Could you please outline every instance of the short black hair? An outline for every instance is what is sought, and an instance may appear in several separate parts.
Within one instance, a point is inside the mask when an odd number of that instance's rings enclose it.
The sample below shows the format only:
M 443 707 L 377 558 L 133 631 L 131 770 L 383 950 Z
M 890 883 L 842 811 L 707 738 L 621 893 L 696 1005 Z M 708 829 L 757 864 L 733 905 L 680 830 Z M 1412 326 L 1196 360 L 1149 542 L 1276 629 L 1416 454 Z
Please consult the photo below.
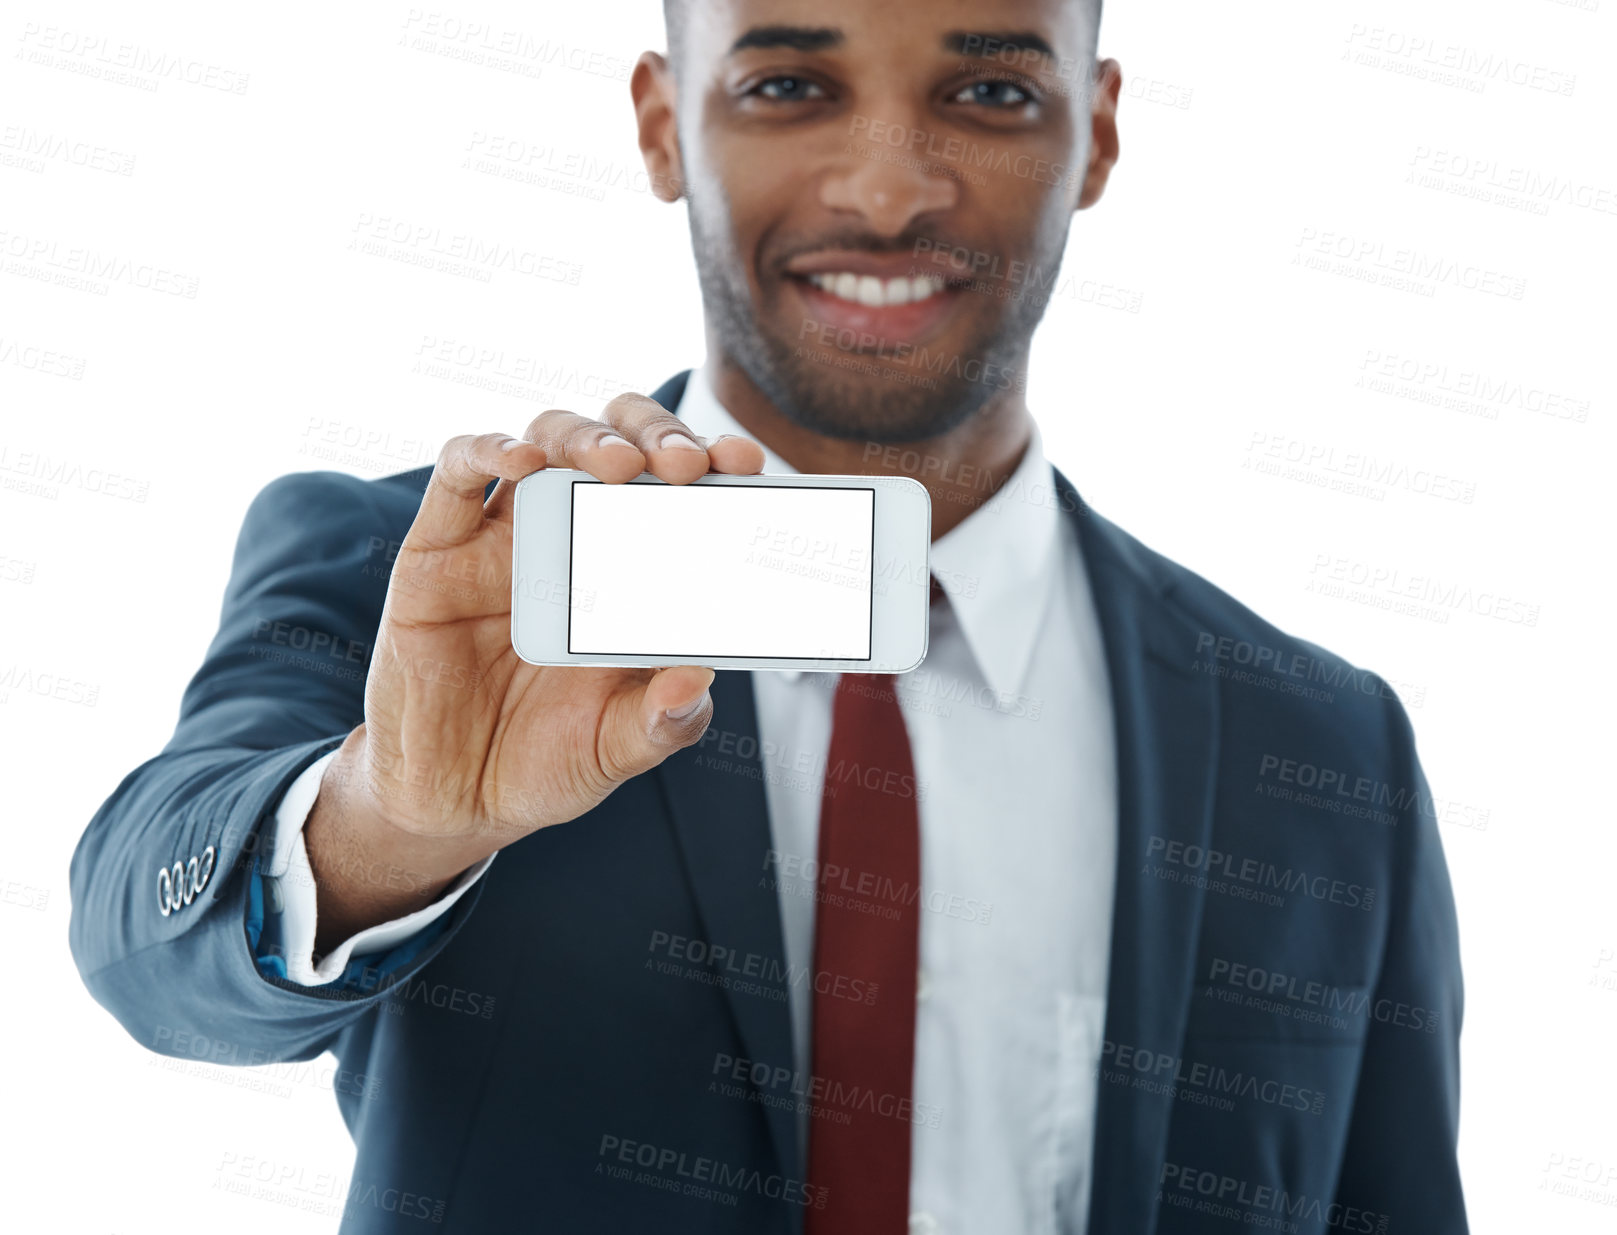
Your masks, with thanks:
M 663 0 L 663 5 L 669 61 L 676 71 L 683 58 L 683 43 L 685 15 L 689 0 Z M 1087 0 L 1092 9 L 1092 33 L 1097 41 L 1102 16 L 1103 0 Z M 1096 48 L 1093 44 L 1090 49 L 1091 56 L 1095 53 Z

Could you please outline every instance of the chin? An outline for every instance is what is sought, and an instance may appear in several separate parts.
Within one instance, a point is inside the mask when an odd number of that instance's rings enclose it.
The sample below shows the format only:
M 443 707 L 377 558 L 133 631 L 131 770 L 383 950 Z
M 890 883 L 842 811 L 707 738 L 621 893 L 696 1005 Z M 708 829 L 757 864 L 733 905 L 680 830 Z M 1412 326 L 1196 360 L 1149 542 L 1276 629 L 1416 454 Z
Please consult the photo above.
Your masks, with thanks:
M 885 444 L 913 442 L 942 436 L 975 415 L 995 393 L 975 383 L 961 383 L 920 369 L 851 353 L 832 353 L 824 358 L 792 355 L 790 363 L 773 375 L 781 390 L 769 392 L 776 408 L 796 424 L 825 437 Z

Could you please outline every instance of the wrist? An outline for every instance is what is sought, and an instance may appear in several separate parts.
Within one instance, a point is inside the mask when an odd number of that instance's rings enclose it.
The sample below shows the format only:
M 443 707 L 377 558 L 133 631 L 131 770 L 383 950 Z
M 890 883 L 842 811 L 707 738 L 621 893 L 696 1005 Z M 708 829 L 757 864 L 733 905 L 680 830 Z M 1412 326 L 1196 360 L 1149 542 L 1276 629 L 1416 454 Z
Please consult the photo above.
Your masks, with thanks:
M 305 846 L 315 882 L 318 911 L 317 951 L 323 951 L 358 931 L 426 907 L 441 896 L 461 874 L 492 852 L 466 838 L 425 834 L 400 826 L 391 819 L 386 800 L 377 794 L 366 771 L 364 725 L 352 731 L 322 776 L 319 793 L 303 827 Z

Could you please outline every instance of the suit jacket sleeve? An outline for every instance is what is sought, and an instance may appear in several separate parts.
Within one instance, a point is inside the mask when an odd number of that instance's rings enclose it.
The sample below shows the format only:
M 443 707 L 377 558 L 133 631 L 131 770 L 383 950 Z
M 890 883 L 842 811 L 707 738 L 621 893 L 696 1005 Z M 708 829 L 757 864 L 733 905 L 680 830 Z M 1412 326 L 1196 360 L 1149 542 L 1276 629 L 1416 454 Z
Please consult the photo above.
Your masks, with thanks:
M 1384 686 L 1391 715 L 1392 779 L 1389 789 L 1399 804 L 1388 934 L 1374 997 L 1337 1198 L 1345 1208 L 1336 1221 L 1342 1231 L 1419 1231 L 1426 1235 L 1465 1235 L 1468 1226 L 1456 1155 L 1459 1111 L 1459 1049 L 1463 995 L 1455 905 L 1437 826 L 1437 811 L 1417 756 L 1408 715 L 1389 687 Z
M 446 945 L 476 905 L 482 880 L 456 904 L 444 932 L 411 961 L 368 990 L 306 986 L 260 973 L 244 930 L 255 867 L 269 863 L 277 806 L 298 774 L 362 723 L 365 674 L 386 593 L 387 569 L 381 549 L 400 529 L 390 528 L 363 481 L 332 472 L 305 472 L 273 480 L 252 501 L 240 531 L 217 634 L 184 694 L 178 726 L 162 751 L 127 775 L 91 820 L 72 857 L 70 946 L 87 989 L 138 1041 L 157 1052 L 244 1065 L 311 1058 Z M 157 872 L 203 854 L 212 846 L 211 877 L 191 902 L 162 914 Z

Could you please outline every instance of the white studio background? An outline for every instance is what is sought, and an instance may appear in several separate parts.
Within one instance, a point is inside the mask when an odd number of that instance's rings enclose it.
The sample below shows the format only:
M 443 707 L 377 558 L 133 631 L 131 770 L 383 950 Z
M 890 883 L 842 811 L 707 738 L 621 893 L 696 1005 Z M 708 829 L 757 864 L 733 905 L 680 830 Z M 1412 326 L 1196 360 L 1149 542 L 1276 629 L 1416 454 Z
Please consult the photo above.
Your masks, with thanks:
M 549 405 L 593 413 L 619 389 L 648 390 L 704 354 L 685 216 L 644 191 L 625 78 L 637 53 L 664 44 L 657 0 L 569 4 L 183 6 L 27 1 L 0 7 L 0 736 L 7 798 L 0 845 L 5 996 L 4 1226 L 12 1230 L 322 1232 L 336 1222 L 306 1207 L 340 1192 L 353 1158 L 325 1069 L 280 1067 L 249 1073 L 162 1060 L 131 1040 L 83 991 L 67 950 L 69 856 L 84 825 L 121 778 L 168 740 L 183 688 L 213 633 L 241 514 L 263 484 L 288 471 L 333 468 L 372 477 L 430 462 L 449 435 L 521 428 Z M 1617 398 L 1612 376 L 1617 0 L 1210 5 L 1181 0 L 1107 0 L 1100 50 L 1123 64 L 1122 157 L 1103 202 L 1075 219 L 1064 275 L 1036 345 L 1031 400 L 1053 458 L 1100 511 L 1273 619 L 1396 682 L 1414 720 L 1456 892 L 1466 979 L 1461 1154 L 1473 1230 L 1609 1232 L 1617 1199 L 1617 915 L 1611 891 L 1617 851 L 1605 774 L 1612 750 L 1608 474 Z M 372 219 L 474 236 L 554 258 L 540 277 L 498 268 L 487 281 L 416 267 L 410 244 L 354 244 Z M 73 248 L 162 272 L 162 289 L 106 277 L 89 289 L 51 282 Z M 118 43 L 187 63 L 191 75 L 108 81 Z M 275 1177 L 257 1198 L 224 1188 L 248 1159 Z M 477 162 L 497 138 L 530 160 Z M 1399 610 L 1402 587 L 1429 585 L 1428 600 Z M 1369 493 L 1328 486 L 1371 471 Z

